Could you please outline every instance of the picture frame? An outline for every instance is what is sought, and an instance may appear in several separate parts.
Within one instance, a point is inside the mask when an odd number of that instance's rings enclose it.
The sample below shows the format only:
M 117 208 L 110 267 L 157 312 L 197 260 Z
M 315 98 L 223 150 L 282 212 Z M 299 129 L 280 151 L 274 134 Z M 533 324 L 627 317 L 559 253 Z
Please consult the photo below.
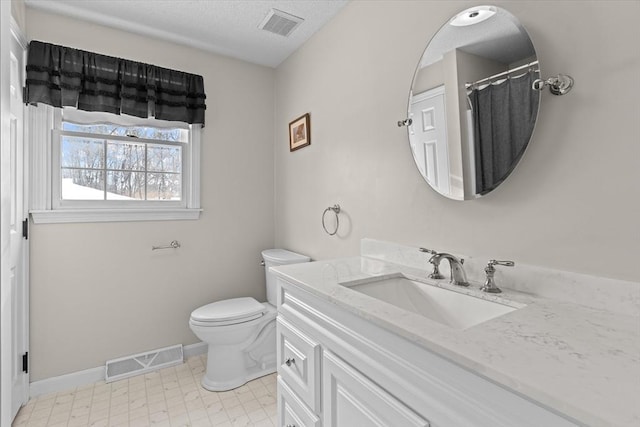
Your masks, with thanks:
M 306 113 L 289 123 L 290 152 L 297 150 L 306 146 L 310 145 L 311 141 L 310 126 L 310 114 Z

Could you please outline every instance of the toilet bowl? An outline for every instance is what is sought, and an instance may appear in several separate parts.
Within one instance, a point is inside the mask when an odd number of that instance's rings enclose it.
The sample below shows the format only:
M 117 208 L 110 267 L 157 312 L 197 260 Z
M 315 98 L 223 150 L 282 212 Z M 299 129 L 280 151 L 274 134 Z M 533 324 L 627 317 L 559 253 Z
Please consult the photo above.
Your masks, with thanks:
M 277 282 L 268 267 L 310 261 L 309 257 L 281 249 L 270 249 L 262 252 L 265 268 L 267 291 L 267 302 L 261 303 L 249 296 L 218 301 L 202 306 L 191 313 L 189 324 L 192 331 L 200 340 L 208 344 L 207 367 L 201 383 L 205 389 L 213 391 L 224 391 L 238 387 L 253 379 L 272 373 L 276 371 L 276 314 Z

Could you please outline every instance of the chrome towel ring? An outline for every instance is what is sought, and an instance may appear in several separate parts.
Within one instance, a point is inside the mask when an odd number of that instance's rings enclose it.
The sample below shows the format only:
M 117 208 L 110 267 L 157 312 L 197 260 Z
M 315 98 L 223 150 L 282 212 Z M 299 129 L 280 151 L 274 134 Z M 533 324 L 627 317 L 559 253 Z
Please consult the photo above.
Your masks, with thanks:
M 336 204 L 332 207 L 327 207 L 324 211 L 322 215 L 322 226 L 324 230 L 327 234 L 331 236 L 336 234 L 338 230 L 339 226 L 339 218 L 338 214 L 339 214 L 341 209 L 339 205 L 337 204 Z M 335 230 L 333 232 L 329 232 L 325 224 L 325 217 L 327 212 L 328 212 L 331 211 L 335 214 L 336 220 Z

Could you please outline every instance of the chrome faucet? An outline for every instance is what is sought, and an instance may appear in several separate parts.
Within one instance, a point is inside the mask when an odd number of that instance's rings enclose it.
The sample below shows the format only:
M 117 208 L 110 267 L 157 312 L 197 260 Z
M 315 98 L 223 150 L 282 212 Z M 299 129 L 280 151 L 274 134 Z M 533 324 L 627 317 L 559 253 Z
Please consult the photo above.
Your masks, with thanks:
M 469 286 L 466 275 L 463 268 L 464 259 L 459 259 L 452 255 L 447 253 L 436 253 L 428 260 L 434 267 L 434 272 L 428 277 L 433 278 L 445 278 L 440 273 L 438 268 L 442 259 L 446 259 L 449 261 L 451 272 L 451 276 L 450 283 L 460 286 Z

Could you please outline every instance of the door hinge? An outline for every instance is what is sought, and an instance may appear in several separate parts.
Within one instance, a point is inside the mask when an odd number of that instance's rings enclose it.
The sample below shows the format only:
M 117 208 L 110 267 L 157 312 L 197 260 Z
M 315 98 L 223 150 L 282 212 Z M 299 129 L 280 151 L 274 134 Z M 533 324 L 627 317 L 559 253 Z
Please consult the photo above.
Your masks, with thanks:
M 28 106 L 27 98 L 28 90 L 26 86 L 23 86 L 23 103 L 27 104 Z
M 22 369 L 24 373 L 28 373 L 28 352 L 25 352 L 22 357 Z
M 22 234 L 23 238 L 28 240 L 29 228 L 29 222 L 28 218 L 27 218 L 23 220 L 22 225 Z

